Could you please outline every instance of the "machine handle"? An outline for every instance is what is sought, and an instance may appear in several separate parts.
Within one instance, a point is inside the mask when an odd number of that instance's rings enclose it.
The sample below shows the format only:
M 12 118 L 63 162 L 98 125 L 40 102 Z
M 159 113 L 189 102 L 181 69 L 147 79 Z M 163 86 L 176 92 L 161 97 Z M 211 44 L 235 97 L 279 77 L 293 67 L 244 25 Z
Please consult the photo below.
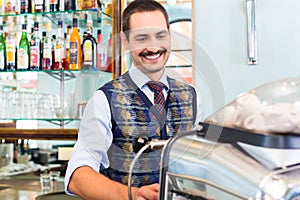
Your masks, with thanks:
M 248 63 L 249 65 L 253 65 L 257 64 L 257 43 L 256 24 L 256 17 L 255 0 L 246 0 L 247 14 L 247 35 L 248 41 L 247 39 L 248 45 Z

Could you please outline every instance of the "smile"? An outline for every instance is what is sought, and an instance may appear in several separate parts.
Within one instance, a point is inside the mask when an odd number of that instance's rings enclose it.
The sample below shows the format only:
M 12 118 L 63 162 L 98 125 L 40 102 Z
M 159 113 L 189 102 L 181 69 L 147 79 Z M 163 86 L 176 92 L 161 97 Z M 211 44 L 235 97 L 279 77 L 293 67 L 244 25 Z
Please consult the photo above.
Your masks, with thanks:
M 157 60 L 160 56 L 166 52 L 166 49 L 161 49 L 156 52 L 148 51 L 144 51 L 139 54 L 139 56 L 146 58 L 148 60 L 153 60 L 151 61 Z

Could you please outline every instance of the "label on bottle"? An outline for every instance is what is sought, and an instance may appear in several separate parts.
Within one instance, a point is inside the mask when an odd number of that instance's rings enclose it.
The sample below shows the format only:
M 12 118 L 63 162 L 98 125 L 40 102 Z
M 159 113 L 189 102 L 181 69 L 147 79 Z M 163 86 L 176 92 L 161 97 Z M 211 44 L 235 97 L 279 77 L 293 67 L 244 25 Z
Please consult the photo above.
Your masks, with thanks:
M 51 58 L 52 56 L 52 48 L 51 44 L 44 44 L 43 54 L 43 58 Z
M 56 5 L 58 1 L 59 0 L 50 0 L 50 4 L 55 4 Z
M 5 66 L 5 59 L 4 54 L 4 50 L 2 50 L 4 49 L 0 50 L 0 70 L 4 70 Z
M 15 14 L 15 8 L 16 10 L 15 5 L 15 1 L 13 0 L 6 0 L 5 3 L 5 14 Z
M 7 51 L 7 63 L 15 63 L 15 49 L 16 51 L 15 46 L 15 42 L 11 40 L 7 40 L 7 47 L 6 45 Z
M 21 4 L 20 9 L 21 7 L 21 12 L 26 13 L 28 12 L 28 1 L 26 0 L 21 0 L 20 6 Z
M 18 69 L 22 70 L 27 69 L 28 69 L 28 61 L 29 57 L 25 50 L 23 48 L 19 48 L 18 53 Z
M 63 49 L 61 44 L 56 44 L 55 47 L 55 62 L 62 62 L 63 56 Z
M 78 43 L 76 42 L 70 42 L 70 64 L 78 64 Z
M 92 42 L 90 40 L 86 40 L 84 43 L 83 47 L 84 57 L 84 62 L 85 64 L 89 64 L 92 65 L 93 57 L 93 49 Z
M 39 47 L 35 46 L 31 46 L 33 47 L 30 47 L 30 58 L 31 66 L 35 67 L 39 67 L 40 65 L 40 58 Z

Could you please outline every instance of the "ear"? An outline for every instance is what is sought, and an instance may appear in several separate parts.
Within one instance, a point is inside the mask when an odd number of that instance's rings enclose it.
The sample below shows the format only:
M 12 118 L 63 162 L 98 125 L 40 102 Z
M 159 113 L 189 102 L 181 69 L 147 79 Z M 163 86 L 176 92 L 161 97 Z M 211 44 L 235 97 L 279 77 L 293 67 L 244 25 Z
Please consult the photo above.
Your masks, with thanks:
M 125 49 L 128 50 L 129 50 L 129 43 L 124 32 L 121 31 L 120 34 L 121 39 Z

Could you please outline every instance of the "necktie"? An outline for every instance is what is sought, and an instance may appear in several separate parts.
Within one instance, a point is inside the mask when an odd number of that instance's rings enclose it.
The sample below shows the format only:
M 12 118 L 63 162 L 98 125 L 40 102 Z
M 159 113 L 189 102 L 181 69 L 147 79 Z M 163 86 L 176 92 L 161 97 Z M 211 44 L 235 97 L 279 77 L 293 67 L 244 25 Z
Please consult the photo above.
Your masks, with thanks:
M 154 105 L 160 113 L 161 114 L 163 114 L 164 110 L 164 105 L 165 99 L 162 91 L 165 86 L 163 83 L 159 82 L 158 82 L 151 81 L 147 83 L 147 85 L 154 93 Z

